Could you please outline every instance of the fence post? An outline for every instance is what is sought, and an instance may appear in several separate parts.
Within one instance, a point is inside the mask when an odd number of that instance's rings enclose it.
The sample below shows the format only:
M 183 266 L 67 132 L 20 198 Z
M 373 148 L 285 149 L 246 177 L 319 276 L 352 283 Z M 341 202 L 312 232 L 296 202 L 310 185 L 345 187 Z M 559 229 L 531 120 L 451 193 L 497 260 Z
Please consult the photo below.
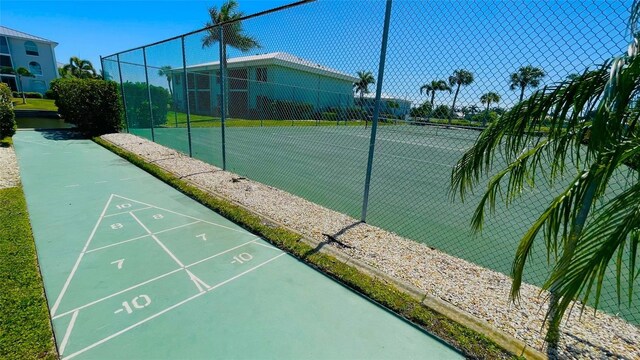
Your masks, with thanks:
M 376 91 L 375 104 L 372 122 L 368 158 L 364 188 L 363 203 L 361 217 L 361 222 L 366 222 L 367 211 L 369 198 L 370 185 L 377 130 L 378 121 L 380 106 L 380 102 L 383 80 L 385 64 L 387 44 L 391 12 L 392 0 L 387 0 L 385 14 L 381 48 L 377 81 L 376 84 Z
M 226 79 L 225 66 L 226 54 L 224 42 L 223 26 L 219 26 L 219 54 L 220 62 L 219 60 L 220 68 L 220 93 L 221 121 L 222 152 L 222 169 L 226 171 L 225 129 L 226 111 L 226 100 L 225 87 Z
M 150 121 L 151 133 L 152 141 L 155 142 L 154 130 L 153 123 L 153 114 L 151 96 L 150 85 L 149 83 L 148 72 L 146 54 L 146 47 L 142 47 L 143 53 L 143 57 L 145 72 L 145 78 L 147 87 L 148 97 L 149 107 Z
M 121 95 L 123 104 L 125 120 L 125 127 L 128 134 L 129 132 L 129 125 L 128 118 L 126 101 L 124 88 L 123 83 L 119 54 L 117 54 L 116 57 L 118 65 L 118 71 L 120 83 Z M 104 69 L 103 67 L 103 71 L 104 73 Z
M 181 36 L 182 59 L 183 61 L 183 88 L 185 104 L 186 112 L 187 132 L 188 138 L 188 142 L 189 156 L 192 157 L 192 140 L 191 136 L 190 113 L 190 108 L 188 92 L 188 76 L 186 66 L 185 37 Z

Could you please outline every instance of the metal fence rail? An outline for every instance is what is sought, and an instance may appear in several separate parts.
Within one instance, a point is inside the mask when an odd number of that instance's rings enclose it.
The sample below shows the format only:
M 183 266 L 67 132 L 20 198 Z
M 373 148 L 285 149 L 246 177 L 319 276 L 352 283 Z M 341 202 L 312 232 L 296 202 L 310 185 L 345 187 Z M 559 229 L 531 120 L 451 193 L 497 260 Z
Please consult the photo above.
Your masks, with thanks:
M 525 192 L 521 199 L 507 207 L 499 207 L 479 235 L 471 232 L 469 223 L 480 194 L 461 202 L 452 201 L 448 193 L 450 170 L 463 152 L 471 146 L 483 126 L 496 119 L 537 88 L 556 83 L 625 51 L 629 1 L 448 1 L 379 0 L 344 2 L 318 0 L 303 2 L 215 26 L 102 58 L 103 70 L 111 80 L 119 82 L 125 109 L 125 130 L 227 170 L 282 189 L 322 205 L 493 270 L 508 274 L 518 240 L 559 189 L 540 187 Z M 607 277 L 600 308 L 640 325 L 640 300 L 636 292 L 634 305 L 618 304 L 613 273 Z M 542 247 L 538 247 L 531 259 L 525 281 L 539 286 L 546 278 L 549 266 Z M 622 173 L 618 188 L 610 189 L 613 194 L 627 186 Z

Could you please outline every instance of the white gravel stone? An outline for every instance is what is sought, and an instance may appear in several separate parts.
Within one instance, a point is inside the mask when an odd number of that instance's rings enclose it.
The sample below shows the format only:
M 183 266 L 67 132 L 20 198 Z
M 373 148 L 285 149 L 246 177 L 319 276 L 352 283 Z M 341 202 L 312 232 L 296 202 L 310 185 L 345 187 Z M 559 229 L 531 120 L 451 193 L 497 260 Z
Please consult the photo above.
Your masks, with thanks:
M 390 276 L 410 284 L 467 312 L 539 350 L 544 352 L 544 334 L 541 330 L 547 306 L 546 299 L 547 293 L 541 293 L 538 287 L 526 284 L 522 288 L 519 304 L 513 304 L 509 299 L 511 280 L 507 276 L 441 252 L 377 227 L 360 223 L 343 232 L 338 239 L 354 248 L 334 247 L 346 254 Z M 359 221 L 348 216 L 323 207 L 281 190 L 249 180 L 231 181 L 238 176 L 144 139 L 128 134 L 108 134 L 103 138 L 160 166 L 170 172 L 194 183 L 218 195 L 241 204 L 253 211 L 285 225 L 318 243 L 325 240 L 322 233 L 334 234 Z M 587 307 L 583 313 L 577 308 L 565 317 L 557 357 L 573 359 L 594 359 L 611 358 L 640 359 L 640 329 L 619 318 Z
M 19 170 L 15 153 L 13 147 L 0 147 L 0 189 L 14 187 L 19 185 L 20 181 Z

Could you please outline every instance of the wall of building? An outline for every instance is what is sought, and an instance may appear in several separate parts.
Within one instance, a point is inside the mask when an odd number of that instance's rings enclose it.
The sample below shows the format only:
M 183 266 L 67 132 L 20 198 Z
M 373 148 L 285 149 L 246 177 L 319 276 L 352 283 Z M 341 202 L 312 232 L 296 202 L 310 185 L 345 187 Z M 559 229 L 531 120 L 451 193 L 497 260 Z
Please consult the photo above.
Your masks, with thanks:
M 16 38 L 7 37 L 10 51 L 12 58 L 14 70 L 21 67 L 29 69 L 29 62 L 37 62 L 40 66 L 42 73 L 41 75 L 37 74 L 34 78 L 23 78 L 24 90 L 27 92 L 38 92 L 44 94 L 45 91 L 48 90 L 50 81 L 58 77 L 56 62 L 53 46 L 51 44 L 32 40 L 27 40 Z M 26 41 L 32 41 L 37 47 L 38 51 L 38 55 L 27 55 L 25 45 Z

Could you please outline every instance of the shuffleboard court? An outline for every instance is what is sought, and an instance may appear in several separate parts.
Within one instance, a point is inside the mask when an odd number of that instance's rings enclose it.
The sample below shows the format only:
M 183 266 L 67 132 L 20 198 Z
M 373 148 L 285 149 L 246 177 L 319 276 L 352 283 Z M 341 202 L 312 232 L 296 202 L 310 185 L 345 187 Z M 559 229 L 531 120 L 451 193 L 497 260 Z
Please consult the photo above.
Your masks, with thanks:
M 433 337 L 331 280 L 89 140 L 74 139 L 66 132 L 19 131 L 14 140 L 58 349 L 63 359 L 228 358 L 367 358 L 461 358 L 460 354 Z

